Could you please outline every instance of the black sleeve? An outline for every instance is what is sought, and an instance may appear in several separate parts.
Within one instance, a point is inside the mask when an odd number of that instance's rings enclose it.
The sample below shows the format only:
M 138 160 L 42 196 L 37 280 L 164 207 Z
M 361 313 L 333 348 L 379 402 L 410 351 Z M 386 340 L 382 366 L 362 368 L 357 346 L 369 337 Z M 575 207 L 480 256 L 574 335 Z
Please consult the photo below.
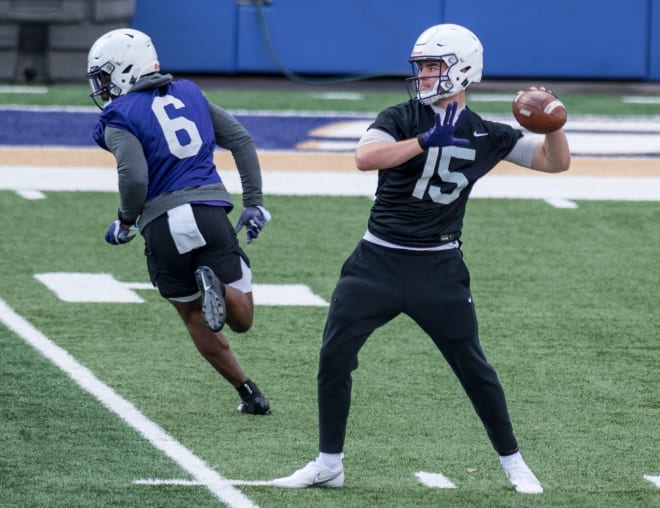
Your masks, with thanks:
M 246 129 L 229 113 L 215 104 L 209 104 L 217 145 L 231 151 L 233 157 L 241 179 L 243 194 L 243 207 L 263 205 L 263 199 L 261 169 L 254 141 Z
M 148 167 L 141 143 L 133 134 L 128 131 L 111 127 L 106 127 L 104 140 L 108 148 L 113 154 L 117 162 L 118 180 L 118 187 L 120 199 L 119 213 L 126 221 L 135 223 L 142 210 L 146 199 L 148 184 Z

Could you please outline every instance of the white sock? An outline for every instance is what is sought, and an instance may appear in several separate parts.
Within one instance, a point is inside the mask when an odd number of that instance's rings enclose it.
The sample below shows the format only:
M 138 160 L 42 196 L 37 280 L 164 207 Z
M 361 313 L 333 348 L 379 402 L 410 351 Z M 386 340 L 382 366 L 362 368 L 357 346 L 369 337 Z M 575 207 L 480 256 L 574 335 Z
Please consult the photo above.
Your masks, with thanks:
M 337 471 L 343 467 L 342 461 L 343 457 L 343 453 L 328 453 L 320 452 L 320 453 L 316 460 L 320 465 L 327 469 L 331 471 Z
M 520 452 L 519 451 L 511 455 L 503 456 L 499 457 L 501 465 L 504 467 L 506 467 L 513 461 L 519 460 L 523 461 L 522 456 Z

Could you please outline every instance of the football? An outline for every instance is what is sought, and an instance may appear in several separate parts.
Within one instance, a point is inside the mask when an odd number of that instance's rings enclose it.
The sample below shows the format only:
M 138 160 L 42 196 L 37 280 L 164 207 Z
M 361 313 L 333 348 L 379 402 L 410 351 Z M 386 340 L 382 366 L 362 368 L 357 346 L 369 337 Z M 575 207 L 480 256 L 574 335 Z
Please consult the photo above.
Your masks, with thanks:
M 563 127 L 567 119 L 567 112 L 563 103 L 556 97 L 548 92 L 540 90 L 530 90 L 519 94 L 513 101 L 512 106 L 513 115 L 521 126 L 532 132 L 544 134 L 555 131 Z

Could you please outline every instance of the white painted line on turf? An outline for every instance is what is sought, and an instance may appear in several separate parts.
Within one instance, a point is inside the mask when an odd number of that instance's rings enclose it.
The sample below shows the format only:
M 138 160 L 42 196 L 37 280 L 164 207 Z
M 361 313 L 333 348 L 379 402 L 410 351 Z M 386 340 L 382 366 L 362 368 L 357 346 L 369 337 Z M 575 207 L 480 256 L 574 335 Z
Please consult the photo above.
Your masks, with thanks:
M 124 283 L 117 280 L 109 273 L 84 273 L 52 272 L 35 274 L 34 277 L 56 294 L 59 299 L 66 302 L 125 303 L 142 303 L 145 301 L 133 290 L 156 290 L 151 283 Z M 313 293 L 308 286 L 301 284 L 253 284 L 253 296 L 255 305 L 288 306 L 317 306 L 326 307 L 330 305 L 324 299 Z
M 253 296 L 255 305 L 271 305 L 276 306 L 281 305 L 316 306 L 327 307 L 329 304 L 321 297 L 313 293 L 307 285 L 297 284 L 281 285 L 253 284 Z
M 98 113 L 99 111 L 97 107 L 92 105 L 90 106 L 62 106 L 40 105 L 15 105 L 7 104 L 5 105 L 0 105 L 0 111 L 18 111 L 41 112 L 58 112 L 69 113 L 74 112 L 76 113 L 80 112 L 85 113 Z
M 322 93 L 317 93 L 312 95 L 312 97 L 327 100 L 348 100 L 355 101 L 363 99 L 363 94 L 354 92 L 326 92 Z
M 198 486 L 202 485 L 199 481 L 180 479 L 135 479 L 132 484 L 141 485 L 153 485 L 158 486 L 163 485 L 186 486 Z M 234 486 L 272 486 L 272 480 L 255 481 L 241 480 L 226 480 Z
M 272 480 L 257 480 L 253 481 L 245 480 L 228 480 L 232 485 L 239 486 L 272 486 L 273 483 Z
M 0 86 L 0 94 L 44 94 L 48 93 L 48 88 L 43 86 L 26 86 L 17 85 L 13 86 Z
M 36 200 L 45 199 L 45 195 L 40 191 L 36 190 L 17 190 L 16 193 L 20 196 L 27 200 Z
M 473 197 L 485 198 L 536 199 L 595 200 L 630 201 L 660 201 L 660 177 L 641 177 L 637 178 L 617 177 L 563 176 L 554 175 L 529 177 L 523 176 L 512 176 L 488 175 L 476 183 L 472 193 Z
M 643 477 L 646 481 L 647 480 L 652 483 L 657 487 L 660 488 L 660 475 L 654 476 L 645 474 Z
M 660 177 L 621 177 L 562 175 L 544 175 L 530 174 L 530 176 L 487 175 L 476 183 L 471 196 L 478 198 L 596 200 L 635 201 L 660 201 Z M 0 166 L 0 190 L 14 190 L 33 189 L 43 191 L 101 191 L 117 193 L 117 171 L 111 168 L 51 167 L 47 168 L 35 166 Z M 263 173 L 264 194 L 276 195 L 373 196 L 376 188 L 378 176 L 377 172 L 336 173 L 325 172 L 268 171 Z M 221 171 L 223 181 L 230 192 L 240 194 L 243 188 L 237 171 Z
M 119 283 L 121 284 L 125 287 L 130 289 L 139 290 L 153 290 L 156 288 L 150 283 L 146 283 L 136 282 L 132 283 L 128 282 L 130 283 Z
M 546 199 L 545 201 L 550 205 L 556 208 L 571 209 L 575 209 L 579 207 L 574 201 L 563 199 Z
M 45 273 L 35 274 L 34 277 L 56 294 L 59 299 L 66 302 L 127 303 L 141 303 L 145 301 L 133 291 L 117 280 L 110 273 L 62 273 Z
M 133 481 L 133 484 L 138 485 L 144 485 L 159 486 L 163 485 L 186 486 L 201 486 L 200 482 L 195 480 L 175 479 L 150 479 L 138 479 Z
M 75 167 L 64 167 L 50 168 L 35 166 L 5 166 L 0 168 L 2 176 L 0 180 L 0 189 L 17 191 L 27 189 L 43 191 L 117 191 L 117 171 L 111 168 Z
M 453 482 L 443 475 L 439 473 L 426 472 L 421 471 L 414 473 L 419 482 L 426 486 L 430 488 L 454 489 L 458 487 L 453 483 Z
M 643 104 L 660 104 L 660 97 L 652 96 L 625 96 L 621 99 L 624 103 Z
M 102 403 L 106 408 L 120 417 L 127 425 L 135 430 L 156 448 L 164 453 L 180 466 L 230 508 L 257 508 L 256 504 L 233 485 L 161 428 L 142 414 L 133 404 L 119 395 L 101 381 L 88 369 L 81 364 L 65 350 L 57 345 L 14 311 L 4 300 L 0 299 L 0 322 L 16 334 L 59 368 L 83 389 Z

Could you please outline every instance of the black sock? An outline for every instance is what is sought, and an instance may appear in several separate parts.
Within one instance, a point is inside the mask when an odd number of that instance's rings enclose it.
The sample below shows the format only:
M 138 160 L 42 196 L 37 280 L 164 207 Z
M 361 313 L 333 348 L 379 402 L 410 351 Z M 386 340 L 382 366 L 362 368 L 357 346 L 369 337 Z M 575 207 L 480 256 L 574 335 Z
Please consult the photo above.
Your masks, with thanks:
M 244 384 L 236 388 L 242 400 L 246 401 L 253 397 L 254 395 L 258 393 L 258 389 L 254 383 L 249 379 L 244 383 Z

